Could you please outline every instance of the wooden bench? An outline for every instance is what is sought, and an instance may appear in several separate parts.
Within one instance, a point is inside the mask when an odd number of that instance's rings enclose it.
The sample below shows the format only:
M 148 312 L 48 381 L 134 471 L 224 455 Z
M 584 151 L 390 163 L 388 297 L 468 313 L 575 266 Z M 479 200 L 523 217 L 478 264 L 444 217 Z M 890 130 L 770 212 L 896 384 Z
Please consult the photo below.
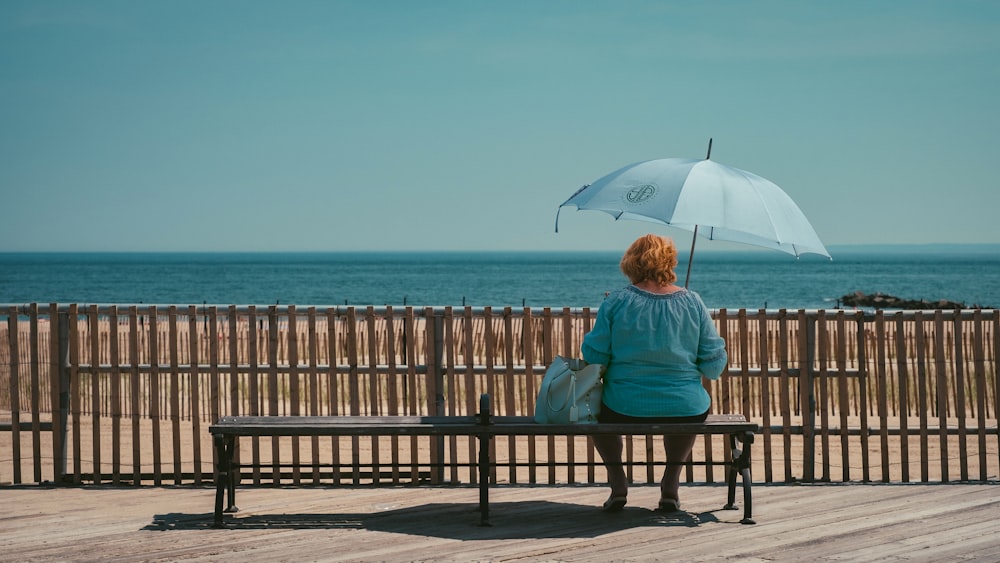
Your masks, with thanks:
M 470 436 L 479 439 L 478 468 L 481 524 L 489 526 L 490 444 L 495 436 L 571 436 L 613 434 L 622 435 L 727 435 L 731 454 L 727 460 L 699 463 L 727 466 L 728 503 L 723 508 L 735 511 L 736 481 L 738 475 L 742 481 L 744 513 L 741 524 L 753 524 L 750 467 L 750 445 L 759 426 L 749 422 L 741 415 L 710 415 L 704 423 L 652 424 L 538 424 L 530 417 L 492 416 L 489 397 L 482 394 L 480 401 L 480 414 L 467 416 L 242 416 L 221 418 L 209 428 L 216 452 L 217 472 L 214 523 L 217 528 L 223 526 L 223 514 L 237 512 L 235 489 L 240 479 L 240 465 L 234 459 L 238 436 Z M 228 500 L 224 507 L 224 498 L 227 494 Z

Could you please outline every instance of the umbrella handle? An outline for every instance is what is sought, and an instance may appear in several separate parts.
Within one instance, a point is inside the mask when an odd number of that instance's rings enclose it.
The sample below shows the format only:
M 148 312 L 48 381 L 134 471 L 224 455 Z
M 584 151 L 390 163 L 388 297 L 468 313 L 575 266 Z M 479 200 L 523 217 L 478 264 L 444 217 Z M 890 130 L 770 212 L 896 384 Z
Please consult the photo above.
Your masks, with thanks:
M 693 259 L 695 244 L 697 239 L 698 225 L 695 225 L 694 232 L 692 239 L 692 243 L 687 268 L 687 272 L 684 287 L 686 290 L 690 278 L 691 266 Z

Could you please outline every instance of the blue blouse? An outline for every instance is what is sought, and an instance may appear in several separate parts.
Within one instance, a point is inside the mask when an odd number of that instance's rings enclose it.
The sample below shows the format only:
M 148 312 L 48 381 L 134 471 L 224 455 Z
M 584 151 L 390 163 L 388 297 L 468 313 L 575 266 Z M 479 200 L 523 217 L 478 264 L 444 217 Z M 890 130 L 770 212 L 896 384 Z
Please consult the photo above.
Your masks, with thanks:
M 588 363 L 606 364 L 602 401 L 610 408 L 622 414 L 638 417 L 651 416 L 695 416 L 710 410 L 710 396 L 702 385 L 702 377 L 713 380 L 719 378 L 728 361 L 724 340 L 719 335 L 707 308 L 698 294 L 685 289 L 671 294 L 655 294 L 630 285 L 610 293 L 599 308 L 593 329 L 585 335 L 582 345 L 582 356 Z

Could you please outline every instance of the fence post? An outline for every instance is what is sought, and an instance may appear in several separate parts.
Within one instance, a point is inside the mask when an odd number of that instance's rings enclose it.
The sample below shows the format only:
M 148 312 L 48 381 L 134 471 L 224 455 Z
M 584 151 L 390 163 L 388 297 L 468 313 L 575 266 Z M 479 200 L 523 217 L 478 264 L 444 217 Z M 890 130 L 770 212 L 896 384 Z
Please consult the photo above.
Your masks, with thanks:
M 812 483 L 815 479 L 815 425 L 816 401 L 814 385 L 815 373 L 814 367 L 816 352 L 816 317 L 808 314 L 805 316 L 806 326 L 806 353 L 805 369 L 800 372 L 800 384 L 804 387 L 800 390 L 802 399 L 803 446 L 803 481 Z
M 444 336 L 443 313 L 436 308 L 431 311 L 431 316 L 433 340 L 433 352 L 431 362 L 427 367 L 427 375 L 433 383 L 434 399 L 434 410 L 431 414 L 435 416 L 445 416 L 445 403 L 443 391 L 444 387 L 443 361 L 444 351 L 443 344 Z M 443 482 L 445 465 L 445 439 L 443 435 L 434 436 L 435 443 L 434 454 L 434 464 L 432 468 L 433 482 L 438 483 Z
M 443 393 L 444 385 L 444 371 L 442 367 L 444 364 L 444 332 L 443 311 L 434 309 L 432 314 L 433 320 L 434 349 L 433 356 L 433 364 L 429 368 L 429 373 L 433 378 L 435 394 L 435 410 L 434 415 L 439 416 L 445 416 L 445 398 Z
M 68 430 L 68 417 L 70 405 L 70 387 L 71 369 L 69 336 L 70 320 L 68 312 L 58 312 L 58 345 L 59 367 L 58 387 L 59 403 L 59 423 L 58 434 L 60 458 L 54 464 L 54 482 L 62 482 L 66 475 L 67 458 Z

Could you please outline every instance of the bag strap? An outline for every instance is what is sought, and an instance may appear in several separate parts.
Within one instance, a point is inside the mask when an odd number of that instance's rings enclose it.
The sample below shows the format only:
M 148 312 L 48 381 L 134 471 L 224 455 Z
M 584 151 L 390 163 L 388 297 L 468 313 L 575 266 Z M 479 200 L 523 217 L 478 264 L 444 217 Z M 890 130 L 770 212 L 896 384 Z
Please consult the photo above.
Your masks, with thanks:
M 546 393 L 546 399 L 547 405 L 549 409 L 556 412 L 560 412 L 568 406 L 572 406 L 574 402 L 576 394 L 576 376 L 574 372 L 570 370 L 569 375 L 571 379 L 566 399 L 562 407 L 556 408 L 551 404 L 552 393 Z

